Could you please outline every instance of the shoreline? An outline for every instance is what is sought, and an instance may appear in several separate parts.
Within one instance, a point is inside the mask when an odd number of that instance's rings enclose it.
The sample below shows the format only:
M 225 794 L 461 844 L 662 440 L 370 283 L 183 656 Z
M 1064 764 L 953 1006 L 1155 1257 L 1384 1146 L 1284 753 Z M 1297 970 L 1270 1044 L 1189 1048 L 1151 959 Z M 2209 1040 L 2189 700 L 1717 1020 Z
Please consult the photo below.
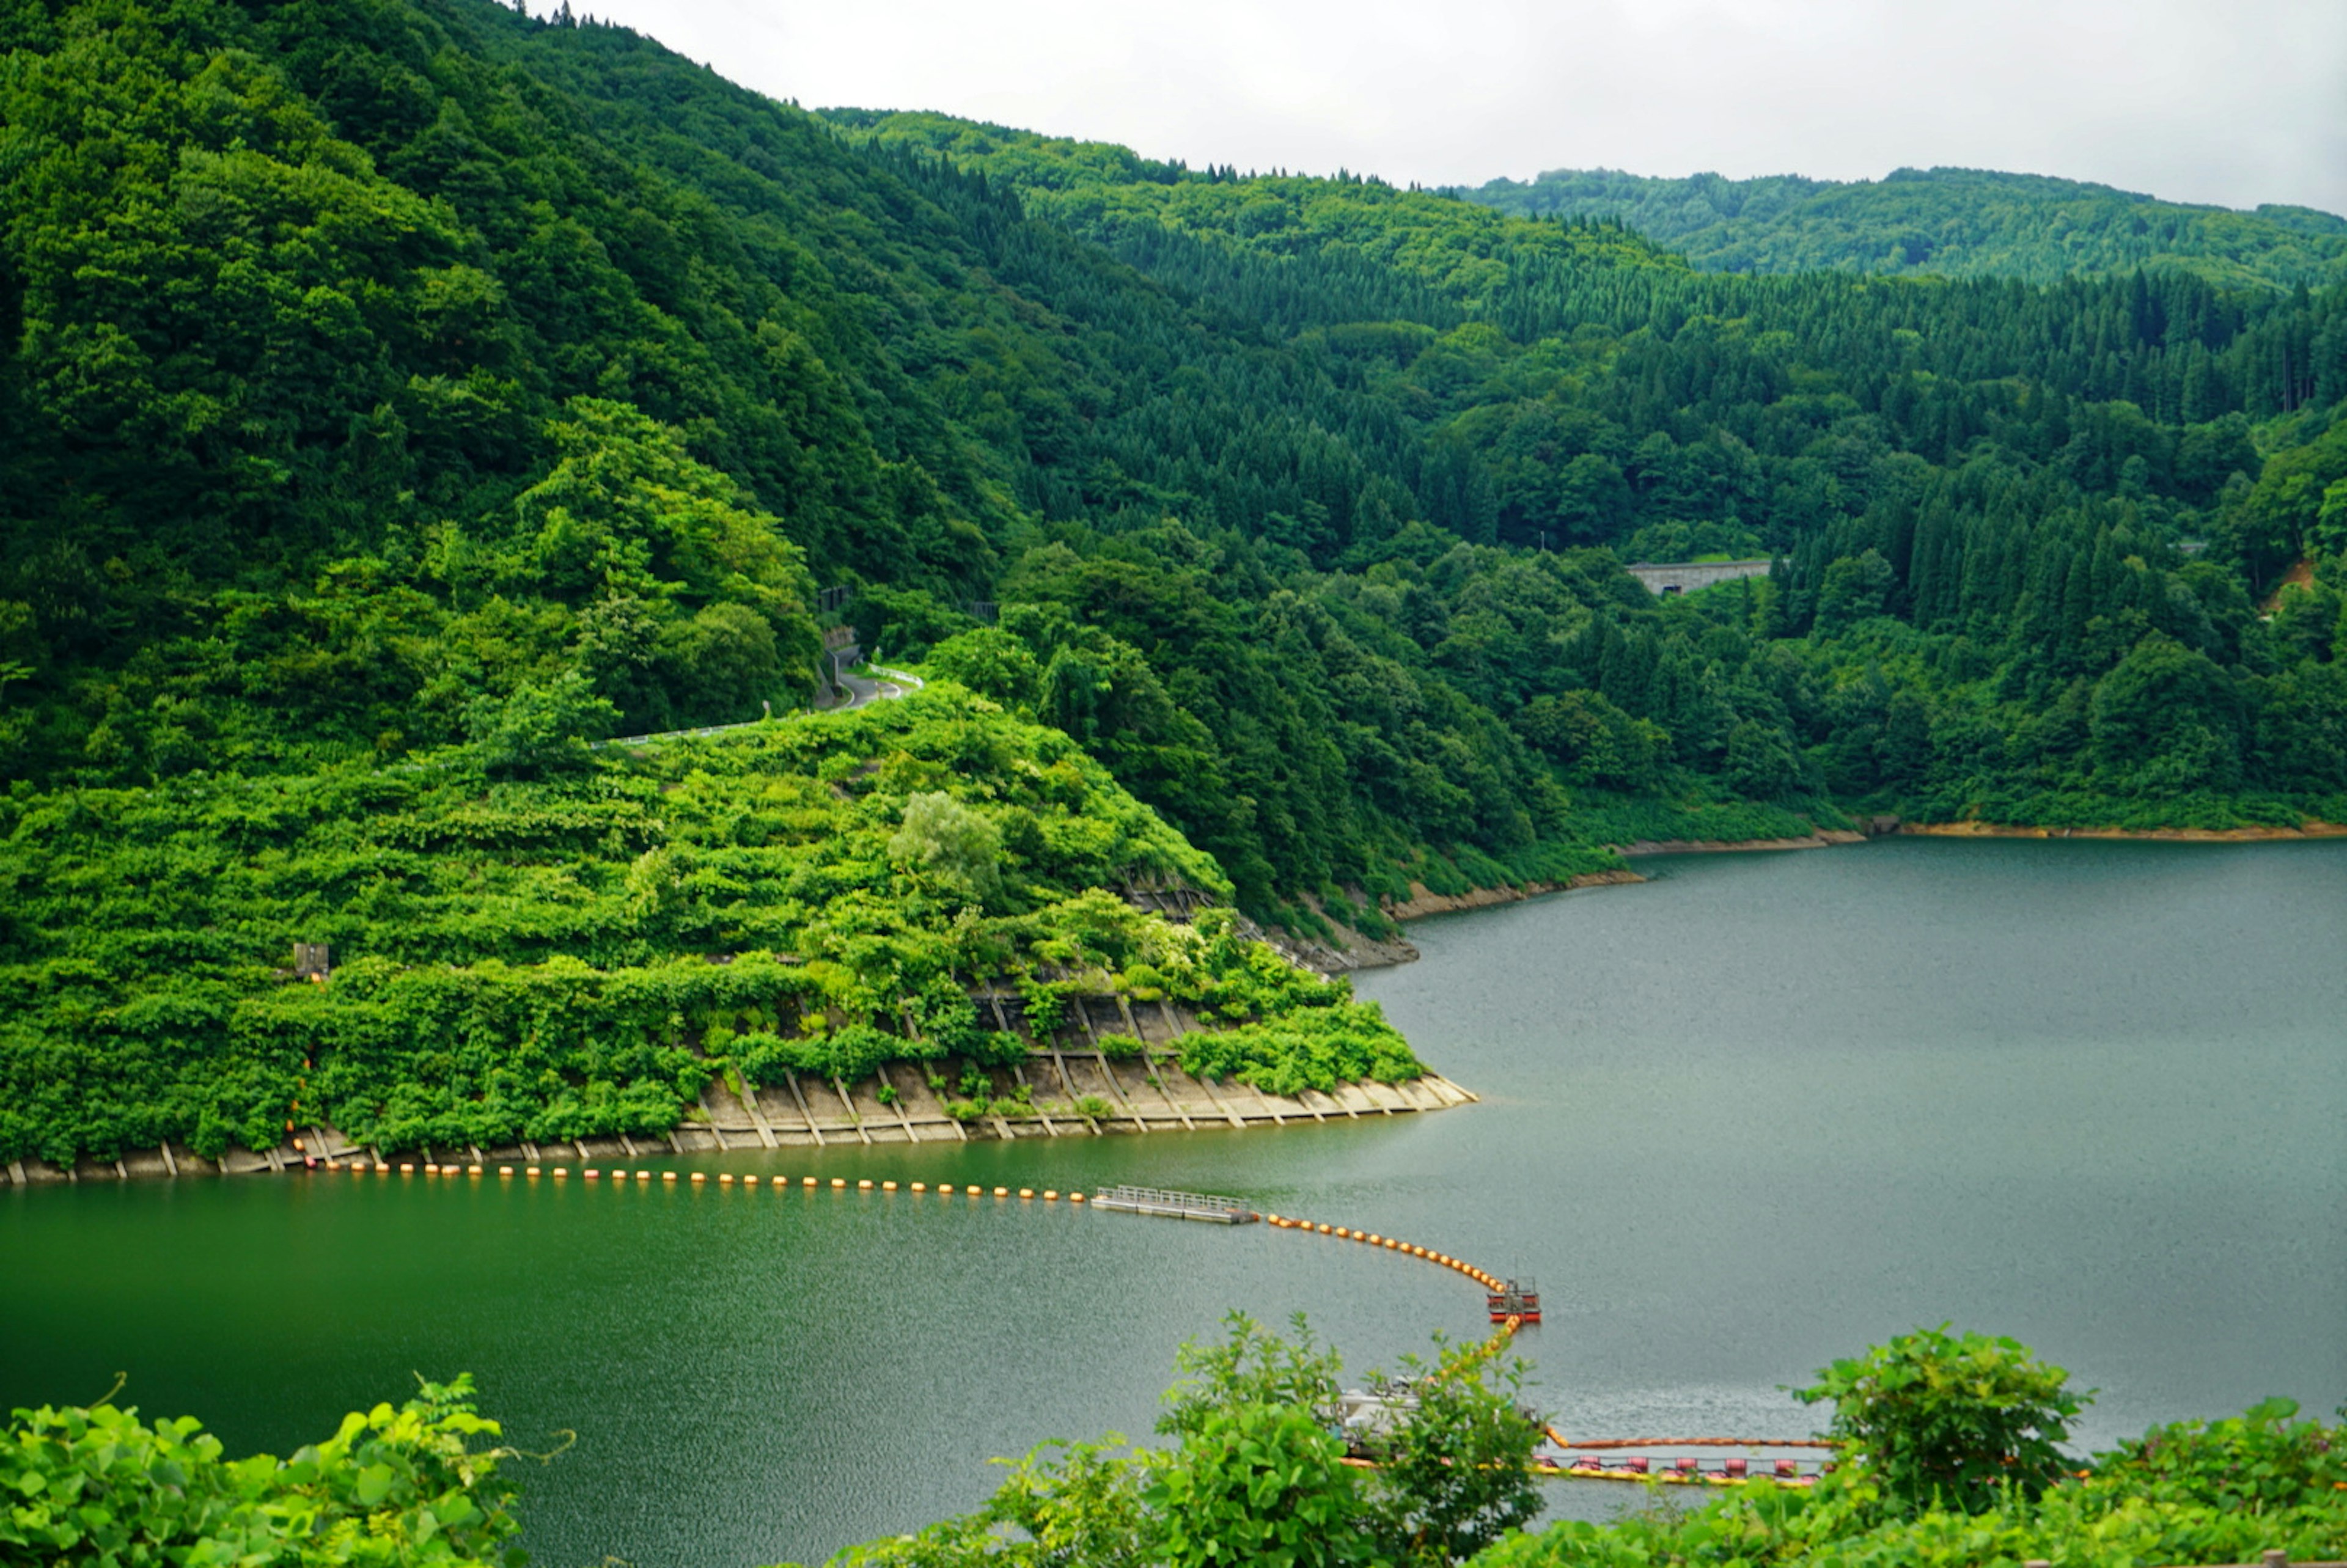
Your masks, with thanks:
M 2179 843 L 2248 843 L 2310 841 L 2347 837 L 2347 825 L 2309 820 L 2297 828 L 2258 825 L 2224 829 L 2178 828 L 2128 829 L 2115 827 L 2076 828 L 2034 826 L 1967 821 L 1940 824 L 1903 823 L 1895 831 L 1903 835 L 1973 838 L 2069 839 Z
M 2226 829 L 2169 828 L 2148 829 L 2050 827 L 1977 822 L 1917 823 L 1885 815 L 1860 818 L 1867 830 L 1820 829 L 1808 835 L 1749 840 L 1643 840 L 1610 847 L 1625 858 L 1666 855 L 1720 854 L 1806 850 L 1847 846 L 1891 836 L 2219 844 L 2317 841 L 2347 837 L 2347 824 L 2310 820 L 2296 827 L 2256 825 Z M 1439 895 L 1414 880 L 1409 900 L 1385 902 L 1384 912 L 1397 922 L 1498 907 L 1549 894 L 1594 886 L 1634 885 L 1649 879 L 1626 866 L 1618 870 L 1578 875 L 1569 879 L 1473 888 L 1460 896 Z M 1378 941 L 1348 930 L 1348 944 L 1333 951 L 1315 943 L 1293 956 L 1328 975 L 1415 962 L 1419 953 L 1408 940 Z
M 703 1093 L 700 1114 L 661 1135 L 610 1134 L 539 1142 L 389 1148 L 354 1143 L 329 1123 L 312 1124 L 266 1153 L 231 1147 L 213 1161 L 179 1142 L 127 1152 L 112 1162 L 84 1155 L 68 1170 L 32 1157 L 0 1164 L 0 1188 L 298 1173 L 354 1168 L 400 1173 L 600 1160 L 665 1161 L 711 1154 L 833 1152 L 881 1146 L 958 1148 L 973 1143 L 1262 1130 L 1430 1113 L 1476 1102 L 1481 1097 L 1431 1069 L 1402 1081 L 1340 1080 L 1331 1092 L 1310 1089 L 1282 1097 L 1232 1081 L 1200 1081 L 1168 1054 L 1125 1058 L 1071 1050 L 1030 1054 L 1027 1066 L 1083 1077 L 1117 1098 L 993 1106 L 977 1116 L 956 1116 L 934 1097 L 923 1103 L 918 1064 L 892 1063 L 873 1077 L 847 1084 L 794 1075 L 787 1091 L 752 1088 L 746 1099 L 718 1081 Z M 877 1098 L 884 1086 L 897 1092 L 889 1102 Z
M 1438 895 L 1420 882 L 1410 882 L 1411 897 L 1400 902 L 1387 901 L 1383 907 L 1388 917 L 1401 922 L 1438 914 L 1461 912 L 1522 901 L 1531 897 L 1594 886 L 1624 886 L 1646 881 L 1643 875 L 1625 867 L 1597 872 L 1582 873 L 1562 880 L 1539 880 L 1518 885 L 1472 888 L 1461 895 Z
M 1846 829 L 1821 829 L 1809 835 L 1793 837 L 1745 840 L 1683 840 L 1641 841 L 1614 847 L 1616 853 L 1627 857 L 1652 855 L 1734 853 L 1825 848 L 1868 842 L 1874 835 Z
M 177 1142 L 122 1153 L 111 1161 L 83 1154 L 66 1169 L 34 1157 L 0 1163 L 0 1187 L 203 1175 L 272 1174 L 328 1167 L 327 1161 L 363 1162 L 383 1167 L 627 1158 L 631 1161 L 715 1153 L 928 1145 L 957 1147 L 977 1142 L 1279 1128 L 1429 1113 L 1475 1102 L 1480 1097 L 1421 1061 L 1419 1075 L 1389 1083 L 1364 1078 L 1279 1096 L 1234 1079 L 1200 1079 L 1183 1066 L 1180 1041 L 1210 1027 L 1188 1005 L 1159 999 L 1137 1001 L 1120 992 L 1065 996 L 1063 1018 L 1040 1032 L 1030 1025 L 1020 993 L 989 989 L 971 993 L 995 1023 L 1028 1041 L 1024 1060 L 989 1068 L 960 1057 L 893 1060 L 853 1081 L 786 1070 L 780 1083 L 754 1083 L 730 1073 L 711 1079 L 671 1131 L 656 1134 L 617 1133 L 485 1145 L 443 1144 L 403 1148 L 357 1144 L 328 1122 L 292 1126 L 279 1145 L 263 1153 L 231 1147 L 212 1160 Z M 989 1081 L 983 1097 L 958 1094 L 949 1080 L 981 1071 Z

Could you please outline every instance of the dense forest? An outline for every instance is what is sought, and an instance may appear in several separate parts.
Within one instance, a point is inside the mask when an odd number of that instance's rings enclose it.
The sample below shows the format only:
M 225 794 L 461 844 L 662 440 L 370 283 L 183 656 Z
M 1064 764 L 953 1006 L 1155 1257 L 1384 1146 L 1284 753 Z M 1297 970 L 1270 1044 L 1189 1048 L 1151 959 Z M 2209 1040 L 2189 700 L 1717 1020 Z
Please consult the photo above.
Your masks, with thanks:
M 1359 176 L 1243 175 L 928 115 L 805 111 L 754 96 L 627 31 L 467 0 L 0 0 L 0 724 L 10 1094 L 145 1031 L 171 1061 L 205 1060 L 244 1024 L 217 996 L 178 1021 L 135 998 L 187 960 L 261 974 L 305 923 L 352 919 L 337 955 L 434 962 L 540 965 L 526 892 L 450 927 L 400 880 L 520 875 L 512 833 L 602 921 L 654 892 L 604 885 L 666 841 L 600 813 L 661 786 L 572 743 L 801 708 L 829 624 L 983 699 L 1030 762 L 1063 734 L 1207 858 L 1186 875 L 1275 925 L 1382 927 L 1382 898 L 1593 870 L 1636 836 L 1770 836 L 1868 813 L 2056 825 L 2208 826 L 2347 819 L 2347 314 L 2337 292 L 2127 262 L 2057 279 L 1710 273 L 1614 219 L 1524 217 Z M 55 1149 L 242 1125 L 264 1102 L 221 1079 L 151 1118 L 28 1119 L 15 1143 Z M 1657 600 L 1622 560 L 1766 554 L 1768 577 Z M 575 933 L 577 962 L 610 973 L 733 940 L 699 914 L 640 949 Z M 566 1058 L 516 1118 L 635 1081 Z M 1032 801 L 945 784 L 1002 846 Z M 1083 861 L 1048 885 L 1063 900 L 1134 867 Z M 407 835 L 395 873 L 334 814 Z M 415 1115 L 466 1117 L 464 1082 Z M 159 917 L 187 878 L 215 889 Z
M 1516 216 L 1617 220 L 1710 271 L 1791 273 L 1823 269 L 2018 277 L 2036 283 L 2147 268 L 2182 270 L 2220 286 L 2248 290 L 2325 286 L 2347 278 L 2347 218 L 2312 209 L 2269 204 L 2250 211 L 2173 202 L 2086 182 L 1986 169 L 1899 169 L 1881 180 L 1831 181 L 1787 175 L 1732 180 L 1710 172 L 1680 179 L 1649 178 L 1607 169 L 1544 171 L 1527 183 L 1503 179 L 1449 192 Z

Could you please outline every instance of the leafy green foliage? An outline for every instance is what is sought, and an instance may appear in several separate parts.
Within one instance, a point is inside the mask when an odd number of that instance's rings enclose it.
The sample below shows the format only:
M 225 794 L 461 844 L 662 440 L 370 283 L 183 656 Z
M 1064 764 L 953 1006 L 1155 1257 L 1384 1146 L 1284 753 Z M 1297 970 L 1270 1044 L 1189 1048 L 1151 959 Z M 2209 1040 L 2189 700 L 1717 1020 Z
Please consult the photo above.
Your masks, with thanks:
M 1010 1466 L 1010 1477 L 985 1506 L 971 1514 L 939 1522 L 915 1534 L 876 1541 L 847 1549 L 832 1559 L 833 1568 L 971 1568 L 989 1564 L 1006 1568 L 1156 1568 L 1163 1563 L 1163 1522 L 1145 1496 L 1158 1461 L 1148 1450 L 1125 1450 L 1123 1439 L 1112 1434 L 1099 1443 L 1044 1444 Z
M 1878 1509 L 1872 1484 L 1834 1478 L 1807 1491 L 1748 1488 L 1679 1515 L 1634 1518 L 1608 1527 L 1571 1522 L 1509 1540 L 1477 1557 L 1477 1568 L 1644 1568 L 1698 1563 L 1723 1568 L 1790 1568 L 1797 1563 L 1863 1568 L 1952 1568 L 1987 1562 L 2051 1561 L 2085 1568 L 2137 1568 L 2154 1563 L 2253 1562 L 2270 1550 L 2297 1561 L 2329 1560 L 2347 1548 L 2347 1428 L 2291 1419 L 2295 1405 L 2271 1399 L 2237 1419 L 2157 1427 L 2037 1495 L 2005 1488 L 1980 1512 L 1931 1509 L 1911 1515 Z
M 1819 1373 L 1819 1382 L 1795 1394 L 1803 1403 L 1833 1403 L 1831 1432 L 1843 1459 L 1898 1512 L 1982 1512 L 2010 1491 L 2032 1499 L 2066 1472 L 2060 1444 L 2068 1438 L 2067 1424 L 2086 1400 L 2068 1391 L 2064 1369 L 2041 1363 L 2027 1348 L 2010 1338 L 1947 1334 L 1945 1325 L 1899 1337 L 1855 1359 L 1839 1360 Z
M 1452 1564 L 1535 1512 L 1538 1500 L 1525 1463 L 1540 1433 L 1512 1404 L 1522 1368 L 1510 1365 L 1491 1385 L 1488 1347 L 1443 1347 L 1432 1369 L 1409 1361 L 1420 1397 L 1398 1427 L 1377 1440 L 1384 1470 L 1366 1471 L 1347 1464 L 1348 1446 L 1327 1417 L 1339 1389 L 1340 1358 L 1316 1339 L 1299 1314 L 1287 1339 L 1234 1312 L 1222 1342 L 1185 1343 L 1157 1430 L 1178 1440 L 1176 1450 L 1117 1451 L 1124 1440 L 1112 1436 L 1098 1445 L 1044 1445 L 1013 1466 L 1010 1479 L 980 1511 L 907 1536 L 853 1547 L 833 1560 L 835 1568 L 1039 1568 L 1042 1566 L 1305 1564 Z
M 941 791 L 917 793 L 906 803 L 901 830 L 888 841 L 889 858 L 975 904 L 981 904 L 1000 888 L 1001 835 L 988 819 Z
M 1529 1466 L 1543 1435 L 1542 1424 L 1520 1407 L 1524 1368 L 1517 1358 L 1495 1358 L 1490 1344 L 1440 1344 L 1431 1366 L 1412 1356 L 1404 1358 L 1401 1379 L 1415 1405 L 1407 1419 L 1368 1439 L 1368 1456 L 1378 1465 L 1371 1490 L 1371 1533 L 1397 1563 L 1440 1565 L 1461 1562 L 1529 1523 L 1542 1511 L 1542 1500 Z
M 18 1409 L 0 1438 L 0 1461 L 11 1495 L 0 1516 L 0 1547 L 13 1559 L 46 1563 L 216 1564 L 280 1562 L 370 1568 L 518 1564 L 511 1507 L 518 1489 L 498 1472 L 507 1450 L 472 1447 L 472 1439 L 498 1437 L 498 1426 L 475 1414 L 468 1377 L 446 1385 L 425 1384 L 415 1400 L 346 1416 L 333 1436 L 281 1460 L 263 1453 L 231 1461 L 192 1417 L 142 1424 L 134 1409 L 115 1408 Z
M 2013 1340 L 1925 1330 L 1835 1364 L 1797 1399 L 1835 1401 L 1840 1466 L 1810 1489 L 1750 1486 L 1687 1511 L 1631 1518 L 1610 1527 L 1571 1522 L 1503 1542 L 1476 1558 L 1477 1568 L 1635 1568 L 1698 1563 L 1729 1568 L 1848 1565 L 1851 1568 L 1958 1568 L 1959 1564 L 2042 1560 L 2090 1568 L 2137 1568 L 2154 1563 L 2253 1561 L 2273 1550 L 2299 1561 L 2331 1558 L 2347 1549 L 2347 1428 L 2292 1419 L 2299 1408 L 2291 1399 L 2268 1399 L 2238 1419 L 2165 1424 L 2082 1465 L 2056 1448 L 2083 1399 L 2065 1391 L 2063 1374 Z
M 917 1534 L 853 1549 L 835 1560 L 843 1568 L 973 1568 L 979 1564 L 1368 1562 L 1401 1565 L 1471 1561 L 1478 1568 L 1943 1568 L 2038 1559 L 2086 1568 L 2253 1560 L 2273 1549 L 2298 1562 L 2336 1558 L 2347 1550 L 2347 1428 L 2300 1419 L 2291 1400 L 2269 1399 L 2236 1419 L 2163 1425 L 2082 1466 L 2052 1448 L 2075 1401 L 2059 1373 L 2012 1341 L 1926 1331 L 1835 1365 L 1805 1397 L 1835 1399 L 1846 1445 L 1839 1467 L 1812 1487 L 1779 1488 L 1764 1481 L 1602 1524 L 1572 1520 L 1524 1533 L 1538 1500 L 1526 1464 L 1540 1433 L 1515 1404 L 1522 1368 L 1495 1362 L 1490 1346 L 1440 1347 L 1431 1369 L 1412 1359 L 1407 1383 L 1372 1382 L 1416 1402 L 1402 1420 L 1363 1440 L 1379 1463 L 1369 1472 L 1338 1467 L 1339 1442 L 1308 1417 L 1340 1389 L 1341 1360 L 1297 1319 L 1290 1338 L 1233 1313 L 1222 1341 L 1185 1345 L 1158 1430 L 1178 1440 L 1176 1450 L 1117 1452 L 1123 1440 L 1030 1454 L 986 1509 Z M 1288 1528 L 1299 1515 L 1317 1522 L 1317 1533 Z
M 1234 1311 L 1225 1316 L 1222 1340 L 1188 1340 L 1175 1352 L 1176 1382 L 1167 1390 L 1156 1429 L 1163 1434 L 1184 1437 L 1202 1429 L 1213 1413 L 1245 1404 L 1308 1408 L 1328 1403 L 1341 1389 L 1342 1357 L 1332 1348 L 1320 1342 L 1301 1313 L 1291 1320 L 1291 1338 L 1268 1331 L 1244 1313 Z
M 666 1131 L 722 1071 L 774 1082 L 789 1071 L 853 1081 L 889 1060 L 1017 1061 L 1025 1042 L 980 1025 L 968 987 L 1007 977 L 1028 989 L 1031 1027 L 1049 1030 L 1056 987 L 1104 992 L 1143 972 L 1163 997 L 1308 1042 L 1340 1034 L 1363 1070 L 1410 1062 L 1407 1048 L 1372 1009 L 1240 937 L 1226 908 L 1178 927 L 1102 889 L 1135 879 L 1228 896 L 1218 870 L 1063 736 L 938 683 L 901 702 L 654 746 L 577 753 L 566 768 L 508 777 L 502 753 L 457 749 L 394 771 L 355 766 L 304 777 L 183 780 L 145 789 L 14 793 L 0 803 L 0 863 L 13 893 L 0 931 L 0 1152 L 63 1161 L 179 1139 L 214 1157 L 232 1142 L 273 1147 L 286 1125 L 324 1121 L 382 1147 L 485 1145 Z M 291 985 L 273 967 L 295 939 L 332 945 L 332 985 Z M 994 872 L 983 910 L 969 902 L 979 867 Z
M 1271 1094 L 1294 1096 L 1307 1088 L 1328 1093 L 1340 1082 L 1368 1079 L 1391 1083 L 1419 1076 L 1425 1070 L 1371 1004 L 1339 1002 L 1328 1006 L 1279 1012 L 1269 1020 L 1184 1035 L 1180 1042 L 1184 1070 L 1198 1078 L 1237 1080 Z
M 1370 1541 L 1358 1521 L 1358 1487 L 1354 1473 L 1344 1466 L 1344 1445 L 1317 1422 L 1308 1409 L 1292 1406 L 1245 1403 L 1203 1411 L 1184 1438 L 1180 1462 L 1160 1473 L 1146 1498 L 1163 1521 L 1166 1562 L 1181 1568 L 1225 1568 L 1228 1565 L 1266 1563 L 1317 1568 L 1371 1562 Z

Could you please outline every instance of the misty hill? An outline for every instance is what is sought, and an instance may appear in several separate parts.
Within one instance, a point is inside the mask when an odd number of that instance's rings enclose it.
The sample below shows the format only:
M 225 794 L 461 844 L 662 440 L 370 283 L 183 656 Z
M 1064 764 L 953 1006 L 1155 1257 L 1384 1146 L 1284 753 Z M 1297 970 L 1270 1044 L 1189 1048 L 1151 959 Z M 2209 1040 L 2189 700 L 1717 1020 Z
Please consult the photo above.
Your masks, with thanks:
M 1820 269 L 2019 277 L 2033 282 L 2171 266 L 2233 288 L 2316 286 L 2347 278 L 2347 219 L 2307 208 L 2267 204 L 2252 212 L 2167 201 L 2106 186 L 2036 175 L 1935 167 L 1899 169 L 1880 180 L 1840 182 L 1786 175 L 1737 180 L 1706 172 L 1681 179 L 1649 178 L 1607 169 L 1546 171 L 1526 183 L 1502 178 L 1450 193 L 1515 216 L 1616 219 L 1709 271 L 1791 272 Z

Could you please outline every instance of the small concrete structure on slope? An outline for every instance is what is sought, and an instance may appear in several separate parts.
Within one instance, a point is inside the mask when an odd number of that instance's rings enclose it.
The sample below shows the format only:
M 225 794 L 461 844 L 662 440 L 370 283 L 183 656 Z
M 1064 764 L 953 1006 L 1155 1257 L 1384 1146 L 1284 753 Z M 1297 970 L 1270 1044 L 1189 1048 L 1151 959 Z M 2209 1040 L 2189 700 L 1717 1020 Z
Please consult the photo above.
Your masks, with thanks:
M 1678 564 L 1635 563 L 1624 568 L 1657 596 L 1689 592 L 1740 579 L 1768 576 L 1772 562 L 1763 559 Z

